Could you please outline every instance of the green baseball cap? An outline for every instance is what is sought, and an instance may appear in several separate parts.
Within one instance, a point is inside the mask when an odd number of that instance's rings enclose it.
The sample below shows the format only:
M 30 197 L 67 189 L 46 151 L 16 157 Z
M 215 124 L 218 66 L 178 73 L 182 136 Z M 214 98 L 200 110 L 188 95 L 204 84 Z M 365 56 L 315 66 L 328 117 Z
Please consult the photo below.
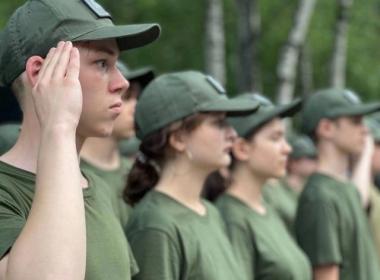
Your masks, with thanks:
M 246 114 L 257 110 L 259 104 L 255 101 L 237 100 L 227 98 L 224 88 L 212 77 L 196 71 L 186 71 L 161 75 L 152 81 L 144 90 L 137 103 L 135 114 L 136 134 L 139 139 L 143 139 L 152 133 L 174 122 L 196 113 L 209 112 L 225 112 L 229 115 L 237 115 Z
M 28 0 L 13 13 L 8 22 L 5 28 L 0 35 L 0 84 L 8 86 L 25 70 L 25 65 L 28 58 L 34 55 L 45 57 L 51 47 L 55 47 L 60 40 L 73 42 L 86 41 L 92 41 L 106 39 L 116 39 L 119 49 L 124 50 L 143 46 L 153 41 L 159 37 L 160 32 L 160 28 L 158 24 L 139 24 L 115 26 L 109 13 L 94 0 Z
M 133 137 L 128 139 L 122 140 L 119 144 L 119 149 L 122 155 L 127 157 L 135 155 L 138 152 L 141 141 L 135 137 Z
M 365 119 L 365 123 L 367 126 L 375 142 L 376 143 L 380 143 L 380 122 L 377 120 L 369 117 Z
M 342 89 L 331 88 L 318 91 L 310 96 L 306 101 L 302 111 L 301 126 L 302 132 L 309 135 L 313 133 L 322 118 L 332 119 L 344 116 L 357 116 L 366 115 L 380 110 L 380 103 L 371 103 L 363 104 L 357 94 L 347 89 Z
M 248 115 L 234 118 L 229 118 L 229 122 L 235 129 L 237 133 L 240 137 L 247 137 L 257 128 L 274 118 L 278 117 L 282 118 L 292 116 L 301 109 L 302 104 L 300 99 L 297 99 L 292 102 L 288 104 L 275 106 L 268 98 L 262 95 L 255 93 L 244 93 L 234 98 L 235 100 L 239 100 L 243 102 L 250 100 L 257 102 L 260 104 L 258 111 Z
M 19 134 L 20 128 L 20 124 L 10 123 L 6 123 L 8 124 L 4 124 L 0 125 L 0 155 L 8 151 L 16 142 Z
M 152 67 L 144 67 L 136 69 L 130 69 L 125 63 L 120 60 L 118 60 L 117 65 L 118 68 L 125 78 L 129 81 L 139 81 L 144 88 L 148 83 L 154 79 L 155 75 Z
M 317 151 L 315 146 L 312 141 L 308 136 L 304 135 L 292 135 L 294 136 L 290 137 L 289 142 L 292 148 L 292 151 L 290 155 L 290 158 L 296 159 L 308 157 L 306 158 L 315 158 L 317 155 Z

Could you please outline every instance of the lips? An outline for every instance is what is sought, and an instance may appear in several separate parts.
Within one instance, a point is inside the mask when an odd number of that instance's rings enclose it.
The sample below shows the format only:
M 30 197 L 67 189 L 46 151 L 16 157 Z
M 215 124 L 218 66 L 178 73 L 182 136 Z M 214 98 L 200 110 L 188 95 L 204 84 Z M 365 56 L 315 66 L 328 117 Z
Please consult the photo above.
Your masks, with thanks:
M 120 114 L 122 109 L 122 102 L 120 101 L 118 102 L 116 102 L 109 107 L 110 110 L 115 113 Z

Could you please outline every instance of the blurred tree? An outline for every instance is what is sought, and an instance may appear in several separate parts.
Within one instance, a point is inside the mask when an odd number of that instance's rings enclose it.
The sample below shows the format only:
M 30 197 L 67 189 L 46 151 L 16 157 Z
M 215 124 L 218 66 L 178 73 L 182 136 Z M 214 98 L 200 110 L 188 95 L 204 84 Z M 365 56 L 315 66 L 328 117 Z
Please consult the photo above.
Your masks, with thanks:
M 347 47 L 348 40 L 347 39 L 348 34 L 349 16 L 350 8 L 352 7 L 353 1 L 351 0 L 337 0 L 337 6 L 338 4 L 336 23 L 334 39 L 334 47 L 332 52 L 331 65 L 331 76 L 330 83 L 332 87 L 344 88 L 345 86 L 346 67 Z
M 296 73 L 300 50 L 305 41 L 311 17 L 313 13 L 316 1 L 317 0 L 300 0 L 299 5 L 294 18 L 294 24 L 290 31 L 288 39 L 283 49 L 278 65 L 277 73 L 278 77 L 278 85 L 277 100 L 279 104 L 285 104 L 290 102 L 293 98 L 296 79 Z
M 260 25 L 261 19 L 260 21 L 259 0 L 236 0 L 237 10 L 239 15 L 237 27 L 238 31 L 238 55 L 237 80 L 238 92 L 255 91 L 262 92 L 259 52 L 258 46 L 259 46 Z
M 223 12 L 223 4 L 222 0 L 206 0 L 206 17 L 204 21 L 205 23 L 205 44 L 204 48 L 205 58 L 204 57 L 205 65 L 205 72 L 211 75 L 224 85 L 226 84 L 226 67 L 225 60 L 226 56 L 225 51 L 224 19 Z
M 299 73 L 298 75 L 299 77 L 299 81 L 301 89 L 301 96 L 303 97 L 307 97 L 313 90 L 313 65 L 311 57 L 310 47 L 308 43 L 306 41 L 302 46 L 300 53 L 300 61 L 298 69 Z
M 158 41 L 144 48 L 129 51 L 122 54 L 122 58 L 133 68 L 145 65 L 153 65 L 158 73 L 188 69 L 205 70 L 205 35 L 206 1 L 150 0 L 97 0 L 111 12 L 116 23 L 160 22 L 162 29 L 162 35 Z M 373 63 L 380 60 L 380 36 L 376 36 L 380 30 L 380 0 L 353 1 L 350 13 L 350 26 L 347 36 L 346 71 L 346 86 L 353 89 L 362 95 L 363 99 L 377 98 L 380 90 L 380 80 L 377 75 L 380 71 L 380 63 Z M 299 4 L 299 0 L 255 0 L 258 4 L 258 12 L 260 16 L 261 26 L 260 39 L 256 41 L 257 59 L 253 59 L 253 64 L 260 65 L 262 92 L 270 97 L 274 98 L 279 86 L 276 69 L 282 56 L 281 51 L 291 31 L 295 13 Z M 310 23 L 309 31 L 304 41 L 308 43 L 310 65 L 312 65 L 312 79 L 314 88 L 330 86 L 330 67 L 335 38 L 334 28 L 338 9 L 335 1 L 327 0 L 318 0 L 316 4 L 314 13 Z M 238 9 L 237 2 L 242 0 L 221 0 L 223 4 L 225 43 L 226 86 L 229 94 L 233 95 L 240 91 L 237 79 L 240 75 L 239 57 L 241 53 L 239 45 L 239 37 L 236 26 L 243 15 Z M 26 0 L 0 0 L 0 28 L 4 26 L 11 13 Z M 303 91 L 304 80 L 304 69 L 295 78 L 295 88 L 294 95 L 301 95 Z M 254 79 L 260 75 L 253 75 L 249 79 Z M 299 69 L 303 64 L 300 60 Z

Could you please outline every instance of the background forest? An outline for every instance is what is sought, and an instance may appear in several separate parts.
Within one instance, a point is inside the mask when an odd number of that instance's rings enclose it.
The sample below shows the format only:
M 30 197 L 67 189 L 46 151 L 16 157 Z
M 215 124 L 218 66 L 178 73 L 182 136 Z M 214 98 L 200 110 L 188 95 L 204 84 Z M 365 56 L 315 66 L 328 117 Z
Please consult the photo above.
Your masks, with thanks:
M 377 100 L 380 89 L 380 0 L 355 1 L 349 0 L 208 0 L 199 1 L 166 0 L 97 0 L 113 15 L 115 23 L 159 22 L 162 28 L 161 38 L 153 44 L 140 50 L 132 50 L 121 57 L 132 68 L 150 65 L 154 67 L 157 73 L 187 69 L 203 70 L 213 75 L 224 83 L 230 96 L 246 91 L 259 91 L 279 102 L 286 102 L 293 96 L 300 96 L 309 94 L 315 89 L 329 86 L 348 87 L 360 94 L 364 100 Z M 4 26 L 8 18 L 15 8 L 24 2 L 20 0 L 0 0 L 0 27 Z

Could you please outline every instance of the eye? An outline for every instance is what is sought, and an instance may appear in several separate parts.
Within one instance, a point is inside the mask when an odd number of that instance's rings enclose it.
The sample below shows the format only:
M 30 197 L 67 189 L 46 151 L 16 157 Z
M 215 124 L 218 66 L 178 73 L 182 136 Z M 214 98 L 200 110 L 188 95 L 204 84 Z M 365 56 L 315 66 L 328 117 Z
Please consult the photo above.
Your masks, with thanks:
M 108 65 L 107 60 L 103 59 L 99 60 L 98 60 L 95 62 L 98 68 L 104 71 L 106 71 L 108 69 Z
M 215 125 L 220 128 L 224 128 L 228 127 L 228 123 L 226 119 L 224 118 L 220 118 L 222 119 L 216 119 L 214 122 Z

